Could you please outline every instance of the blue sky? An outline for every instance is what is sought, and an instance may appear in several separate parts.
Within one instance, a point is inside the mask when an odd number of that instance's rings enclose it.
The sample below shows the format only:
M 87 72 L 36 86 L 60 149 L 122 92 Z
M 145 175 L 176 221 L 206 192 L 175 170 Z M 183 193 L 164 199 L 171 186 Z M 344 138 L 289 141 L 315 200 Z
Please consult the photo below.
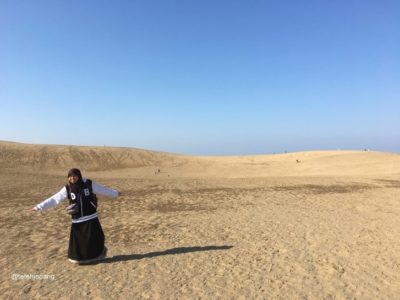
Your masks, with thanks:
M 0 1 L 0 140 L 47 144 L 100 145 L 133 147 L 179 153 L 213 155 L 277 153 L 287 151 L 342 149 L 368 149 L 400 153 L 400 1 L 217 1 L 14 1 Z

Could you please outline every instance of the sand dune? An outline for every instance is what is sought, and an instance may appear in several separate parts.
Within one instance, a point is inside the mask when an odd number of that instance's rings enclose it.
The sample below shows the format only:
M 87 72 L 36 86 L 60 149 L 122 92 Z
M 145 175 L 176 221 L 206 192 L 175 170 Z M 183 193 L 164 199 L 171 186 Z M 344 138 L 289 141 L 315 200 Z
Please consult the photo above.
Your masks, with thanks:
M 142 167 L 152 165 L 172 165 L 179 160 L 177 155 L 168 154 L 164 153 L 130 148 L 94 147 L 74 146 L 39 145 L 29 144 L 24 144 L 5 142 L 0 142 L 0 149 L 1 153 L 0 162 L 1 166 L 9 168 L 18 167 L 26 167 L 32 169 L 56 170 L 60 168 L 69 168 L 72 164 L 88 170 L 106 170 L 108 171 L 117 169 Z
M 129 148 L 34 145 L 0 142 L 0 202 L 0 233 L 2 237 L 0 263 L 3 273 L 0 279 L 1 298 L 72 298 L 202 299 L 396 299 L 400 293 L 400 242 L 398 236 L 400 221 L 400 155 L 391 153 L 354 151 L 316 151 L 282 154 L 232 157 L 195 157 Z M 119 189 L 123 196 L 117 199 L 100 198 L 100 217 L 105 233 L 110 257 L 102 263 L 89 266 L 74 266 L 65 259 L 70 225 L 62 204 L 41 214 L 32 213 L 27 209 L 56 192 L 65 184 L 66 172 L 70 167 L 80 167 L 87 176 L 105 185 Z M 54 279 L 22 278 L 28 275 L 53 275 Z
M 28 171 L 59 172 L 74 166 L 78 167 L 86 171 L 104 171 L 108 173 L 116 170 L 124 176 L 128 174 L 136 174 L 141 177 L 146 176 L 151 176 L 160 169 L 163 174 L 168 174 L 180 177 L 216 177 L 241 178 L 245 177 L 325 175 L 367 175 L 388 174 L 400 175 L 399 155 L 391 153 L 356 151 L 314 151 L 283 154 L 246 156 L 198 157 L 180 155 L 130 148 L 40 145 L 0 142 L 0 167 L 7 169 L 24 169 Z

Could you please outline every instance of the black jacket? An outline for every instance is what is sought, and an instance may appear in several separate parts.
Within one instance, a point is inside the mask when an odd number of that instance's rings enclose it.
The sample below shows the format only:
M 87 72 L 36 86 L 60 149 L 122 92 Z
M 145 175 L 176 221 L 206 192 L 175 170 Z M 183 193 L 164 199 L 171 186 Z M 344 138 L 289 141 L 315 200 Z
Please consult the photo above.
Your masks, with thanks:
M 92 182 L 90 179 L 86 179 L 83 183 L 81 188 L 77 194 L 72 193 L 70 188 L 68 184 L 65 186 L 67 191 L 69 202 L 71 204 L 75 203 L 78 205 L 78 209 L 77 213 L 73 214 L 72 217 L 73 220 L 92 215 L 97 213 L 97 198 L 93 191 L 92 186 Z

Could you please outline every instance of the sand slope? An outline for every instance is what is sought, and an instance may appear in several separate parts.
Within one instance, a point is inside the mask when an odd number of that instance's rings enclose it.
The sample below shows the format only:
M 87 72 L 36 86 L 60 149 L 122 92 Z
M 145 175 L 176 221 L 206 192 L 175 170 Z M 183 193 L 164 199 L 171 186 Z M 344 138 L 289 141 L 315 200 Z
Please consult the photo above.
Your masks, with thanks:
M 124 148 L 31 145 L 0 142 L 0 233 L 2 237 L 0 263 L 3 273 L 0 279 L 1 298 L 89 298 L 180 299 L 184 298 L 221 299 L 397 299 L 400 292 L 400 245 L 398 229 L 400 225 L 400 155 L 375 152 L 337 151 L 310 152 L 238 157 L 194 157 Z M 65 183 L 67 168 L 79 166 L 86 175 L 102 184 L 122 190 L 123 196 L 117 199 L 100 198 L 100 218 L 105 232 L 110 258 L 100 264 L 89 266 L 74 266 L 66 260 L 70 221 L 64 210 L 66 202 L 41 214 L 28 212 L 30 207 L 59 190 Z M 55 280 L 31 278 L 13 280 L 13 274 L 54 275 Z

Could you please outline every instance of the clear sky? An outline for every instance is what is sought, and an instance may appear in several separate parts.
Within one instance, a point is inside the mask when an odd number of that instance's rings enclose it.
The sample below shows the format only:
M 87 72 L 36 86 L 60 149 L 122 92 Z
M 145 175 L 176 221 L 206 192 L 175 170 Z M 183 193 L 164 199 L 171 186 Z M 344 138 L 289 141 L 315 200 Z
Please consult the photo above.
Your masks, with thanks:
M 277 153 L 308 150 L 365 149 L 400 152 L 400 1 L 341 0 L 235 1 L 202 0 L 82 1 L 40 1 L 0 0 L 0 140 L 35 143 L 74 145 L 99 145 L 133 147 L 179 153 L 212 155 Z

